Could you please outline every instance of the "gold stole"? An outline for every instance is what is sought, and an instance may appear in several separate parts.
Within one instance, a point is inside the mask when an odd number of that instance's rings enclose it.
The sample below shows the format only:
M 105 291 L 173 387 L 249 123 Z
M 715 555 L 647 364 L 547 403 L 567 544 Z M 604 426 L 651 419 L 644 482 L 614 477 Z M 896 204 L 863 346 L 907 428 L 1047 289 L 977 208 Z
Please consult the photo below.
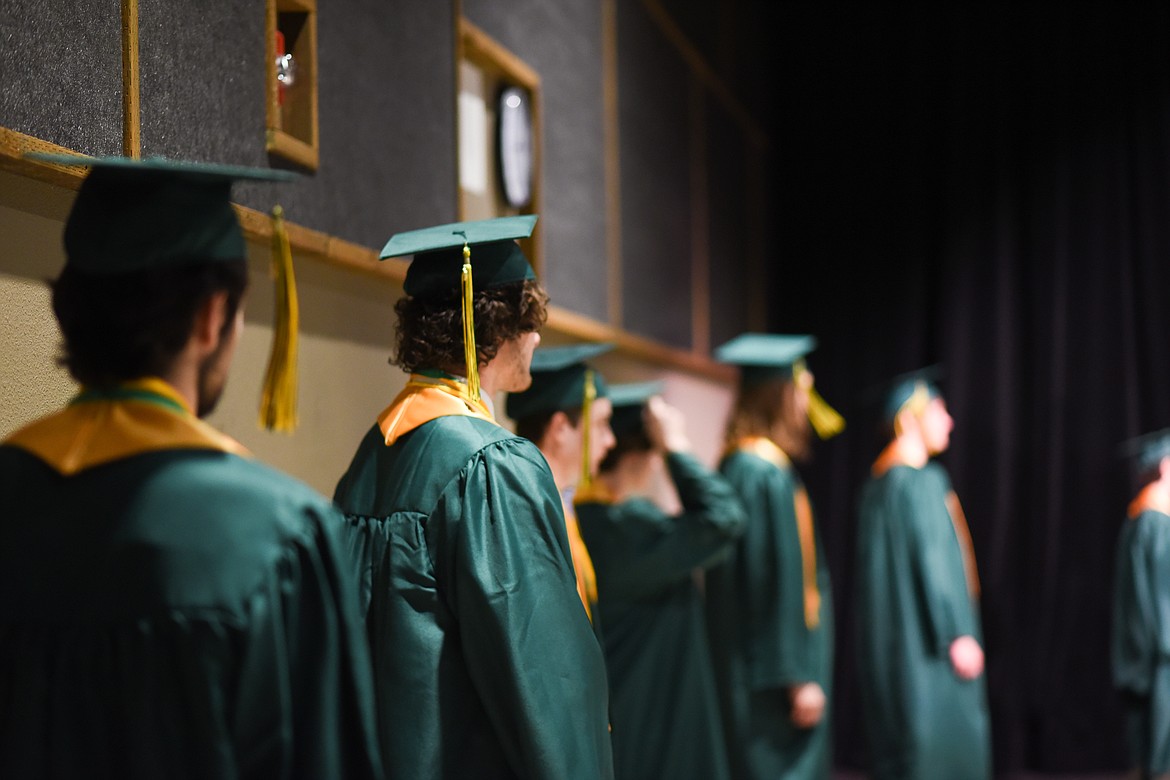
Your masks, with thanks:
M 1158 490 L 1155 484 L 1151 483 L 1145 486 L 1128 506 L 1127 516 L 1131 519 L 1135 519 L 1144 511 L 1151 510 L 1170 515 L 1170 505 L 1167 501 L 1164 493 Z
M 404 389 L 378 417 L 377 421 L 387 446 L 393 445 L 400 437 L 428 422 L 441 416 L 471 416 L 497 424 L 487 406 L 480 400 L 470 401 L 462 384 L 452 379 L 430 377 L 419 374 L 412 374 Z
M 981 593 L 981 586 L 977 569 L 972 539 L 963 509 L 955 492 L 950 490 L 946 498 L 946 504 L 955 532 L 960 544 L 969 592 L 972 597 L 978 599 Z
M 577 591 L 588 618 L 592 622 L 592 606 L 598 599 L 595 571 L 586 546 L 580 533 L 578 521 L 573 506 L 561 496 L 571 555 L 576 579 Z
M 811 505 L 804 486 L 798 486 L 794 495 L 794 504 L 799 542 L 801 551 L 805 626 L 810 630 L 819 627 L 820 617 L 821 597 L 817 583 L 816 542 Z M 764 437 L 746 437 L 736 442 L 730 449 L 750 453 L 780 468 L 791 468 L 791 461 L 778 445 Z
M 161 378 L 149 377 L 123 383 L 108 390 L 85 390 L 66 408 L 39 420 L 12 434 L 4 443 L 28 451 L 63 475 L 69 476 L 90 468 L 144 453 L 186 449 L 212 450 L 251 457 L 241 444 L 196 417 L 176 390 Z

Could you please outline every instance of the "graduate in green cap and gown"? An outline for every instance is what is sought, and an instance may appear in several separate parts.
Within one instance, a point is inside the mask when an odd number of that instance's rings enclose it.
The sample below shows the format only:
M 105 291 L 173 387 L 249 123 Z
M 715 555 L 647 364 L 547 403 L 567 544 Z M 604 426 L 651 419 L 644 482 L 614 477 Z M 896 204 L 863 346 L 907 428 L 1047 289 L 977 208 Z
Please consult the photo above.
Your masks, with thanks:
M 352 550 L 363 577 L 362 597 L 372 647 L 381 743 L 389 776 L 407 778 L 612 778 L 607 692 L 603 655 L 580 603 L 559 493 L 546 461 L 534 444 L 499 425 L 491 404 L 494 393 L 524 390 L 531 382 L 530 364 L 546 314 L 547 298 L 515 240 L 531 234 L 535 215 L 447 225 L 394 235 L 381 253 L 383 257 L 413 255 L 399 303 L 396 363 L 411 374 L 405 389 L 377 418 L 336 487 L 335 499 L 350 521 Z
M 175 162 L 40 156 L 43 161 L 94 167 L 82 183 L 64 230 L 66 265 L 52 287 L 52 305 L 64 338 L 62 362 L 83 388 L 68 406 L 19 430 L 0 445 L 0 776 L 11 778 L 380 778 L 368 652 L 337 510 L 308 487 L 255 461 L 241 445 L 201 421 L 219 400 L 239 333 L 248 278 L 243 238 L 229 199 L 232 180 L 284 178 L 277 172 Z
M 532 363 L 532 383 L 526 391 L 508 394 L 506 413 L 515 421 L 517 433 L 535 443 L 548 462 L 561 497 L 577 583 L 578 596 L 599 637 L 602 629 L 596 614 L 598 592 L 594 567 L 587 545 L 582 538 L 573 502 L 578 491 L 590 485 L 599 463 L 614 442 L 610 424 L 612 406 L 604 378 L 586 362 L 611 350 L 613 344 L 581 344 L 536 350 Z
M 747 528 L 727 561 L 708 570 L 706 579 L 708 624 L 733 778 L 828 778 L 831 758 L 830 708 L 833 656 L 833 613 L 829 574 L 808 495 L 792 461 L 805 458 L 810 449 L 810 424 L 824 438 L 843 429 L 843 420 L 814 392 L 813 377 L 802 360 L 816 345 L 812 336 L 747 333 L 716 349 L 717 360 L 741 367 L 739 388 L 727 426 L 726 450 L 719 469 L 736 492 L 747 514 Z
M 1112 652 L 1113 683 L 1123 699 L 1131 760 L 1137 779 L 1170 778 L 1170 430 L 1163 430 L 1127 443 L 1126 453 L 1131 457 L 1139 491 L 1129 507 L 1117 544 L 1113 601 Z
M 899 378 L 885 396 L 884 417 L 891 439 L 875 463 L 861 495 L 857 550 L 857 648 L 864 720 L 870 747 L 871 773 L 876 780 L 988 780 L 991 776 L 990 741 L 978 602 L 979 584 L 971 538 L 961 505 L 942 466 L 930 459 L 948 448 L 953 422 L 928 370 Z
M 719 780 L 730 777 L 711 663 L 702 601 L 693 570 L 709 565 L 726 555 L 743 529 L 745 516 L 730 486 L 691 456 L 683 415 L 660 398 L 661 382 L 610 386 L 616 446 L 605 456 L 593 486 L 577 495 L 577 511 L 583 537 L 592 555 L 598 579 L 600 617 L 611 689 L 615 774 L 619 779 L 692 778 Z M 683 508 L 677 513 L 665 512 L 653 498 L 656 482 L 667 475 L 674 485 Z

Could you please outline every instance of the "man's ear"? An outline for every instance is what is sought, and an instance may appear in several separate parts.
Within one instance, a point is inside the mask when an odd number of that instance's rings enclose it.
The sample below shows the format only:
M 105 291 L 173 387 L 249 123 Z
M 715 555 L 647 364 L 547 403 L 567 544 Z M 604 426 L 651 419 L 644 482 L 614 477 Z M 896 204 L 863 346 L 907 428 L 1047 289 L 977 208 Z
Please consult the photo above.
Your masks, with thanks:
M 220 337 L 226 323 L 228 303 L 228 293 L 222 290 L 210 294 L 204 298 L 196 309 L 191 338 L 199 349 L 200 353 L 209 354 L 219 347 Z
M 1163 457 L 1159 463 L 1159 479 L 1162 481 L 1170 481 L 1170 456 Z

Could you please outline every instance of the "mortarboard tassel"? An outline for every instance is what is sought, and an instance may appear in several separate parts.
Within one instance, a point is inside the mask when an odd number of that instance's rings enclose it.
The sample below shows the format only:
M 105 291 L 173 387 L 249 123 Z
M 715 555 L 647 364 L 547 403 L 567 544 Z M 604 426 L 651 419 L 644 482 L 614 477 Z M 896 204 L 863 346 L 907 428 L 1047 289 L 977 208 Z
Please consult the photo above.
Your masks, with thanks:
M 809 387 L 809 398 L 808 417 L 816 433 L 822 440 L 830 438 L 840 433 L 845 427 L 845 422 L 842 416 L 830 406 L 824 400 L 817 392 L 814 387 Z
M 263 387 L 260 412 L 260 423 L 265 429 L 291 433 L 297 425 L 296 409 L 297 403 L 297 362 L 299 310 L 290 245 L 285 227 L 282 208 L 277 204 L 272 211 L 273 233 L 270 273 L 275 285 L 275 317 L 273 342 Z
M 830 438 L 840 433 L 845 427 L 845 422 L 842 416 L 830 406 L 824 400 L 817 392 L 811 377 L 803 360 L 798 360 L 793 367 L 794 381 L 808 383 L 809 403 L 807 413 L 813 429 L 822 440 Z
M 478 372 L 478 361 L 474 325 L 474 296 L 470 246 L 465 242 L 463 250 L 464 262 L 462 268 L 461 284 L 462 290 L 462 314 L 465 354 L 467 394 L 470 401 L 477 403 L 480 399 L 480 388 Z
M 591 412 L 592 404 L 596 397 L 596 384 L 594 378 L 594 372 L 588 368 L 585 373 L 583 399 L 581 415 L 582 435 L 582 471 L 578 491 L 586 490 L 591 487 L 593 478 L 590 461 L 591 445 Z

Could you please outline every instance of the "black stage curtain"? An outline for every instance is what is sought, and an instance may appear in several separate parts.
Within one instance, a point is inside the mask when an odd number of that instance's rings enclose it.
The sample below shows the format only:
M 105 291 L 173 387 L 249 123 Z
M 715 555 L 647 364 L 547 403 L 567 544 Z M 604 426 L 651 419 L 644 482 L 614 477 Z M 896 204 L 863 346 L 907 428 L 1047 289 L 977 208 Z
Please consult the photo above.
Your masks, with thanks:
M 1170 424 L 1170 12 L 1164 4 L 976 6 L 776 3 L 772 24 L 774 161 L 769 245 L 774 332 L 815 332 L 822 344 L 810 361 L 821 394 L 848 416 L 847 433 L 819 446 L 804 470 L 831 562 L 839 630 L 836 696 L 836 754 L 841 767 L 865 766 L 852 640 L 852 565 L 858 491 L 880 446 L 868 392 L 894 373 L 936 363 L 944 367 L 943 389 L 957 425 L 944 458 L 971 525 L 983 583 L 983 613 L 997 773 L 1113 770 L 1127 764 L 1119 706 L 1110 685 L 1109 646 L 1114 545 L 1132 490 L 1118 442 Z

